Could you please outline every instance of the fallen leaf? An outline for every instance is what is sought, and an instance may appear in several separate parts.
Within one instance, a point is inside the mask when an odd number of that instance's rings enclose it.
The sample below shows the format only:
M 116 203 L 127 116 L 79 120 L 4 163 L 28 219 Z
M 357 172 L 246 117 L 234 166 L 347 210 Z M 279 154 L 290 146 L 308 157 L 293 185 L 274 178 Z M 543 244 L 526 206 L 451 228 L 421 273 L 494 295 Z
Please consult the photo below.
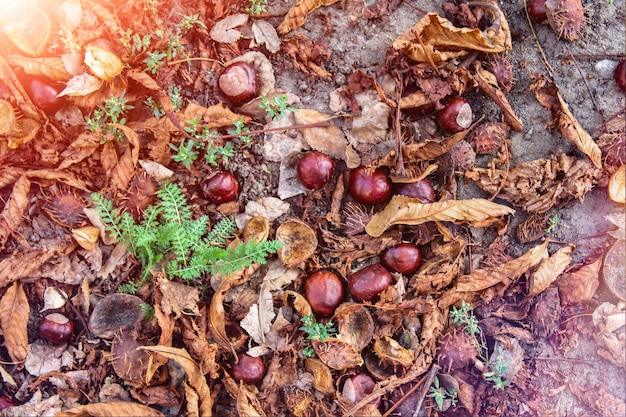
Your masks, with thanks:
M 23 363 L 28 354 L 28 336 L 27 327 L 30 308 L 27 297 L 20 281 L 16 281 L 7 290 L 0 300 L 0 323 L 4 338 L 4 345 L 11 359 L 16 365 L 19 370 L 23 367 Z
M 399 195 L 395 195 L 383 210 L 373 215 L 365 230 L 371 237 L 379 237 L 390 227 L 397 224 L 416 225 L 432 221 L 457 221 L 471 223 L 483 222 L 496 217 L 513 214 L 514 210 L 506 206 L 483 199 L 452 200 L 430 203 L 422 203 L 418 200 Z
M 272 298 L 272 295 L 267 285 L 262 284 L 259 293 L 259 301 L 251 306 L 245 317 L 240 321 L 240 325 L 250 336 L 257 344 L 261 345 L 265 343 L 265 336 L 270 330 L 273 321 L 276 316 L 274 309 Z
M 33 75 L 42 75 L 54 81 L 67 81 L 71 78 L 71 74 L 67 70 L 63 61 L 60 57 L 42 57 L 32 58 L 16 55 L 10 55 L 6 57 L 6 61 L 13 67 L 20 67 L 26 74 Z
M 238 41 L 242 35 L 241 31 L 235 29 L 235 28 L 243 25 L 248 22 L 249 15 L 245 13 L 240 13 L 227 16 L 216 23 L 210 31 L 210 36 L 214 41 L 222 43 L 232 43 Z
M 268 51 L 275 54 L 280 50 L 281 42 L 280 38 L 279 38 L 275 28 L 269 23 L 263 20 L 257 20 L 252 25 L 252 30 L 254 37 L 254 42 L 252 42 L 250 46 L 253 47 L 259 45 L 265 45 Z
M 67 344 L 61 345 L 53 345 L 42 339 L 38 339 L 28 346 L 29 353 L 23 365 L 29 374 L 37 377 L 48 374 L 55 371 L 59 371 L 63 367 L 67 367 L 72 366 L 74 359 L 73 355 L 67 350 Z
M 81 405 L 55 414 L 56 417 L 119 417 L 123 416 L 144 417 L 158 417 L 164 415 L 153 408 L 140 404 L 132 402 L 122 402 L 118 401 L 116 402 L 94 403 L 85 405 Z
M 542 261 L 537 270 L 530 275 L 529 284 L 528 297 L 534 297 L 543 291 L 563 273 L 571 261 L 571 254 L 574 248 L 573 246 L 569 245 L 560 249 L 554 254 L 548 258 Z
M 200 416 L 204 416 L 208 417 L 212 416 L 212 412 L 213 400 L 211 396 L 210 390 L 205 377 L 197 363 L 193 359 L 186 350 L 177 348 L 160 346 L 155 346 L 151 347 L 143 347 L 143 349 L 159 353 L 174 361 L 183 368 L 187 375 L 189 385 L 194 389 L 198 396 L 199 400 L 199 408 Z
M 599 286 L 599 282 L 600 270 L 603 264 L 601 256 L 595 261 L 566 272 L 561 275 L 555 283 L 559 289 L 560 300 L 563 305 L 571 305 L 580 303 L 591 300 Z
M 68 297 L 66 293 L 58 288 L 54 286 L 48 286 L 44 291 L 44 303 L 43 307 L 39 311 L 40 313 L 47 310 L 56 309 L 63 307 L 66 303 Z
M 73 97 L 86 96 L 100 89 L 103 82 L 102 80 L 88 73 L 85 73 L 74 76 L 68 80 L 64 89 L 59 93 L 58 97 L 67 96 Z
M 278 27 L 277 30 L 279 34 L 283 35 L 301 26 L 305 23 L 306 18 L 311 12 L 320 7 L 332 5 L 340 0 L 299 0 L 295 5 L 291 7 L 284 19 Z
M 51 23 L 49 18 L 45 11 L 32 4 L 25 2 L 26 3 L 8 5 L 4 8 L 0 22 L 0 32 L 4 33 L 20 50 L 28 55 L 33 56 L 41 55 L 48 43 L 51 29 Z
M 303 137 L 309 146 L 314 150 L 322 152 L 335 159 L 346 160 L 348 142 L 342 130 L 331 121 L 329 115 L 315 110 L 305 109 L 299 109 L 293 113 L 294 119 L 297 124 L 308 124 L 327 121 L 330 123 L 328 127 L 314 127 L 302 130 Z
M 393 48 L 404 53 L 413 60 L 419 62 L 440 62 L 464 56 L 474 50 L 489 53 L 500 53 L 511 49 L 511 37 L 509 27 L 503 13 L 494 3 L 490 3 L 500 15 L 500 28 L 490 28 L 484 32 L 479 29 L 461 28 L 455 27 L 449 20 L 434 13 L 427 13 L 422 19 L 406 32 L 395 39 L 393 43 Z
M 160 274 L 157 280 L 162 296 L 160 304 L 165 314 L 173 314 L 175 319 L 179 319 L 182 314 L 190 314 L 195 315 L 199 314 L 198 305 L 200 297 L 200 292 L 197 288 L 193 287 L 167 279 Z

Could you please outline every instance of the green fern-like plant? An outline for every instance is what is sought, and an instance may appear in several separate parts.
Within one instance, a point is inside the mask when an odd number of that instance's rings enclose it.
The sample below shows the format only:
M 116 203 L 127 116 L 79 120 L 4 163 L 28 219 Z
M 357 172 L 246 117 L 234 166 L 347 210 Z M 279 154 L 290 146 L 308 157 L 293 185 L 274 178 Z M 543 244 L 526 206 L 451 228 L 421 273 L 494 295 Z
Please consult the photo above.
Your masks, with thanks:
M 182 191 L 176 184 L 169 183 L 162 186 L 157 192 L 158 202 L 144 210 L 144 218 L 139 224 L 126 212 L 122 212 L 109 200 L 97 193 L 92 194 L 92 199 L 107 229 L 115 239 L 122 243 L 142 264 L 145 278 L 157 265 L 164 267 L 170 278 L 179 277 L 184 280 L 199 278 L 205 273 L 228 275 L 256 263 L 265 263 L 269 255 L 276 252 L 282 246 L 282 242 L 276 241 L 257 242 L 252 240 L 235 245 L 224 247 L 236 228 L 234 218 L 225 218 L 219 222 L 209 231 L 209 217 L 205 215 L 194 220 L 192 212 Z

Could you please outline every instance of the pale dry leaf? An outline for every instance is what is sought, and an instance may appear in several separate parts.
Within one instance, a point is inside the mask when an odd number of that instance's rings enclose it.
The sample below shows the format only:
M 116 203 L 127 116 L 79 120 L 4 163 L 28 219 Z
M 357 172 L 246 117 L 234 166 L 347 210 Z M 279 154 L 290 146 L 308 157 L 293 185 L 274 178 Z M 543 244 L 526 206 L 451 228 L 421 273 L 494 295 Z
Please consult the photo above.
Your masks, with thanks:
M 22 251 L 0 261 L 0 289 L 15 281 L 30 275 L 36 271 L 45 263 L 60 253 L 55 250 L 45 247 Z M 59 246 L 62 253 L 73 245 L 70 239 L 60 243 Z
M 529 279 L 529 287 L 528 296 L 532 297 L 537 295 L 543 291 L 563 273 L 571 261 L 571 254 L 574 248 L 573 246 L 569 245 L 560 249 L 554 254 L 548 258 L 542 261 L 536 271 L 532 273 Z
M 334 4 L 340 0 L 299 0 L 295 5 L 291 7 L 284 19 L 278 27 L 277 30 L 279 34 L 283 35 L 301 26 L 305 21 L 307 16 L 317 8 Z
M 66 81 L 71 78 L 71 74 L 67 71 L 63 60 L 59 57 L 42 57 L 32 58 L 16 55 L 10 55 L 6 57 L 6 61 L 13 67 L 21 67 L 25 73 L 31 75 L 41 75 L 55 81 Z
M 159 276 L 157 280 L 162 295 L 162 299 L 160 303 L 162 309 L 165 314 L 174 314 L 175 319 L 180 318 L 181 314 L 191 314 L 196 315 L 199 313 L 198 304 L 200 297 L 200 291 L 196 288 L 184 284 L 169 280 L 163 276 Z
M 244 13 L 238 13 L 227 16 L 216 23 L 210 31 L 210 35 L 213 40 L 220 43 L 232 43 L 238 41 L 242 35 L 241 31 L 234 29 L 247 23 L 249 15 Z
M 155 179 L 157 183 L 162 184 L 167 181 L 172 179 L 176 175 L 174 171 L 159 163 L 153 161 L 145 160 L 139 160 L 139 163 L 149 176 Z
M 612 223 L 613 225 L 617 226 L 618 230 L 612 230 L 607 233 L 616 239 L 626 240 L 626 212 L 622 211 L 620 212 L 612 213 L 605 215 L 605 219 Z
M 116 402 L 94 403 L 80 406 L 65 410 L 55 415 L 57 417 L 120 417 L 124 416 L 143 417 L 158 417 L 164 415 L 155 409 L 144 405 L 133 402 L 128 402 L 114 401 Z
M 4 383 L 6 383 L 12 387 L 13 388 L 17 388 L 17 385 L 14 379 L 10 373 L 0 364 L 0 377 Z
M 186 402 L 187 416 L 192 417 L 200 417 L 199 408 L 199 399 L 198 395 L 192 387 L 190 387 L 185 381 L 184 386 L 185 396 Z
M 92 132 L 83 132 L 71 143 L 61 155 L 63 159 L 59 165 L 59 169 L 64 169 L 85 159 L 93 155 L 100 146 L 100 138 Z
M 320 122 L 330 122 L 329 126 L 325 127 L 314 127 L 302 130 L 302 136 L 310 147 L 314 150 L 322 152 L 335 159 L 343 160 L 347 160 L 347 151 L 348 141 L 342 130 L 330 120 L 329 115 L 315 110 L 303 109 L 299 109 L 293 113 L 296 124 L 308 124 Z
M 262 284 L 260 289 L 258 303 L 253 304 L 244 318 L 241 320 L 240 325 L 252 338 L 256 343 L 261 344 L 265 343 L 265 336 L 270 330 L 273 321 L 276 316 L 274 309 L 271 292 L 267 286 Z
M 251 45 L 251 47 L 258 45 L 265 45 L 268 51 L 275 54 L 280 50 L 281 42 L 280 38 L 279 38 L 275 28 L 269 23 L 264 20 L 257 20 L 252 25 L 252 29 L 254 36 L 254 41 Z
M 280 291 L 297 279 L 300 273 L 299 269 L 293 268 L 285 268 L 280 261 L 276 259 L 271 259 L 267 265 L 267 272 L 263 279 L 265 285 L 269 291 Z
M 501 25 L 497 31 L 490 29 L 483 32 L 479 29 L 459 28 L 453 25 L 450 21 L 436 13 L 428 13 L 422 19 L 406 32 L 395 39 L 393 43 L 393 48 L 404 53 L 413 60 L 419 62 L 440 62 L 467 55 L 471 50 L 489 53 L 500 53 L 511 49 L 511 36 L 509 27 L 504 15 L 494 3 L 489 3 L 499 10 Z
M 212 416 L 212 410 L 213 402 L 208 384 L 199 366 L 193 359 L 185 349 L 160 346 L 153 346 L 151 347 L 143 347 L 143 349 L 159 353 L 179 364 L 185 371 L 187 375 L 189 385 L 198 393 L 200 415 L 208 417 Z
M 56 309 L 63 307 L 66 303 L 67 299 L 67 294 L 62 290 L 56 287 L 52 286 L 48 286 L 44 291 L 44 304 L 39 313 L 43 312 L 47 310 Z
M 49 169 L 41 169 L 37 170 L 27 171 L 26 176 L 31 179 L 38 178 L 36 179 L 41 179 L 59 181 L 64 183 L 72 187 L 76 188 L 85 192 L 89 192 L 89 190 L 85 183 L 79 178 L 70 173 Z
M 51 372 L 58 371 L 65 366 L 71 366 L 74 360 L 73 356 L 67 349 L 67 345 L 53 345 L 42 339 L 37 339 L 28 346 L 29 350 L 28 356 L 23 364 L 29 374 L 37 377 L 48 374 Z
M 27 327 L 30 308 L 26 294 L 20 281 L 16 281 L 9 287 L 4 295 L 0 300 L 0 323 L 4 338 L 4 345 L 12 361 L 20 368 L 23 366 L 23 361 L 28 357 L 28 336 Z
M 57 95 L 60 97 L 64 96 L 75 97 L 85 96 L 98 90 L 103 85 L 103 81 L 92 75 L 87 73 L 83 73 L 72 77 L 67 83 L 64 89 Z
M 458 221 L 473 224 L 484 222 L 497 217 L 514 214 L 514 210 L 506 206 L 495 203 L 485 199 L 452 200 L 430 203 L 422 203 L 418 200 L 396 194 L 384 209 L 374 215 L 365 228 L 366 232 L 373 237 L 379 237 L 390 227 L 397 224 L 416 225 L 432 221 Z
M 35 416 L 40 417 L 55 416 L 63 409 L 63 401 L 58 394 L 48 397 L 50 398 L 43 399 L 43 393 L 37 389 L 27 403 L 4 409 L 1 413 L 3 417 L 12 417 Z
M 484 290 L 498 284 L 502 283 L 507 287 L 518 279 L 523 274 L 540 263 L 547 254 L 547 246 L 549 241 L 547 240 L 542 244 L 534 247 L 521 256 L 505 263 L 492 268 L 484 268 L 476 270 L 470 274 L 460 276 L 453 287 L 444 293 L 438 303 L 441 309 L 447 307 L 463 299 L 467 298 L 467 294 L 473 293 Z

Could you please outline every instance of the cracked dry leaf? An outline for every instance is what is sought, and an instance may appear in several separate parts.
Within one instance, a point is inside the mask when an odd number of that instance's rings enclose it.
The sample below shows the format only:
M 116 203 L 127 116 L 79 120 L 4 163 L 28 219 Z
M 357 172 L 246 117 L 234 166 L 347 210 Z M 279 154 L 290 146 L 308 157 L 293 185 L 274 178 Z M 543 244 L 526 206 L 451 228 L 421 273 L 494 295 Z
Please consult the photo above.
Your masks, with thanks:
M 301 26 L 305 21 L 308 15 L 315 10 L 320 7 L 332 5 L 340 0 L 299 0 L 288 12 L 284 19 L 278 27 L 277 32 L 282 35 L 283 35 Z
M 455 221 L 466 222 L 479 227 L 490 223 L 498 217 L 515 213 L 514 209 L 483 199 L 452 200 L 430 203 L 422 203 L 418 200 L 396 194 L 384 209 L 373 215 L 365 229 L 368 235 L 375 237 L 379 237 L 390 227 L 397 224 L 416 225 L 432 221 Z
M 553 155 L 548 159 L 539 159 L 519 164 L 509 171 L 505 170 L 482 168 L 475 168 L 464 173 L 465 176 L 475 181 L 480 188 L 487 192 L 497 196 L 530 213 L 544 213 L 554 206 L 575 198 L 582 200 L 584 196 L 597 182 L 602 174 L 602 170 L 596 167 L 587 159 L 578 159 L 564 154 Z
M 4 338 L 4 346 L 7 350 L 12 361 L 16 363 L 19 370 L 23 367 L 23 363 L 28 354 L 28 338 L 27 325 L 30 312 L 30 308 L 26 294 L 20 281 L 16 281 L 6 292 L 0 301 L 0 323 Z
M 163 416 L 163 414 L 153 408 L 133 402 L 114 401 L 114 402 L 93 403 L 91 404 L 83 405 L 59 412 L 54 416 L 61 417 L 86 417 L 97 416 L 102 417 L 125 416 L 148 417 L 156 417 Z
M 272 295 L 267 285 L 262 284 L 259 294 L 258 303 L 253 304 L 244 318 L 240 321 L 240 325 L 250 336 L 257 344 L 261 345 L 265 343 L 265 336 L 271 329 L 272 322 L 276 316 L 274 309 L 272 298 Z
M 570 245 L 560 249 L 550 257 L 541 262 L 537 270 L 533 272 L 529 279 L 529 287 L 528 296 L 533 297 L 539 294 L 549 287 L 549 285 L 557 279 L 565 270 L 569 265 L 571 261 L 571 254 L 575 246 Z
M 489 53 L 500 53 L 511 49 L 511 38 L 509 26 L 501 10 L 493 3 L 492 7 L 499 13 L 500 27 L 491 27 L 484 32 L 478 29 L 462 28 L 455 27 L 449 20 L 434 13 L 429 13 L 405 33 L 396 38 L 393 43 L 393 48 L 404 53 L 410 58 L 418 62 L 440 62 L 464 56 L 474 50 Z
M 550 110 L 552 116 L 552 120 L 548 126 L 557 125 L 560 133 L 576 145 L 581 152 L 588 156 L 596 168 L 602 168 L 602 154 L 600 148 L 592 138 L 582 127 L 577 120 L 571 113 L 556 86 L 547 80 L 542 76 L 537 76 L 535 83 L 531 85 L 530 90 L 535 92 L 535 96 L 541 105 Z
M 202 371 L 198 365 L 185 349 L 179 348 L 160 346 L 146 347 L 141 348 L 148 351 L 156 352 L 174 361 L 183 368 L 187 375 L 187 381 L 198 396 L 199 404 L 199 415 L 208 417 L 212 416 L 212 411 L 213 401 L 208 383 Z
M 559 290 L 559 294 L 562 305 L 569 305 L 576 304 L 591 300 L 596 291 L 599 286 L 599 280 L 600 270 L 602 266 L 602 256 L 594 261 L 585 265 L 572 268 L 561 275 L 555 283 Z

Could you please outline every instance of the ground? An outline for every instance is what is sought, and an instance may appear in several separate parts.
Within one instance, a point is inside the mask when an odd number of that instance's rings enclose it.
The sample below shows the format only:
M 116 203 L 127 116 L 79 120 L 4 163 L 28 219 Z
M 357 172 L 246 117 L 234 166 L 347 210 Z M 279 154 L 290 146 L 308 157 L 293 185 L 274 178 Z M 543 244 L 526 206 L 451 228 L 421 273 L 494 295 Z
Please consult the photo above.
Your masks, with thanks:
M 447 82 L 474 75 L 474 64 L 498 55 L 510 61 L 514 83 L 504 96 L 524 128 L 512 130 L 500 151 L 474 158 L 444 146 L 444 151 L 429 158 L 425 144 L 467 142 L 469 131 L 455 136 L 439 129 L 433 113 L 397 112 L 389 81 L 409 60 L 393 50 L 394 41 L 430 12 L 444 16 L 442 2 L 339 1 L 311 11 L 301 26 L 282 32 L 280 50 L 250 43 L 254 23 L 265 22 L 278 29 L 295 2 L 270 0 L 265 12 L 233 26 L 244 34 L 233 43 L 218 42 L 215 26 L 229 16 L 245 12 L 248 3 L 234 1 L 193 3 L 183 0 L 162 3 L 142 0 L 126 10 L 112 2 L 55 2 L 41 8 L 52 22 L 51 34 L 39 53 L 30 53 L 5 19 L 0 19 L 3 66 L 0 97 L 15 108 L 19 119 L 35 119 L 41 128 L 36 136 L 11 145 L 15 133 L 1 129 L 0 175 L 2 218 L 0 265 L 0 318 L 3 336 L 0 402 L 0 415 L 261 415 L 622 416 L 626 410 L 624 295 L 619 288 L 623 280 L 624 204 L 608 198 L 608 177 L 624 162 L 624 95 L 612 76 L 626 49 L 624 0 L 584 2 L 580 38 L 565 40 L 549 25 L 528 21 L 523 1 L 497 3 L 510 27 L 511 48 L 499 54 L 483 53 L 460 70 L 462 58 L 437 65 Z M 271 255 L 233 275 L 208 272 L 185 280 L 156 263 L 148 275 L 145 260 L 91 228 L 100 225 L 92 193 L 97 193 L 128 209 L 136 199 L 156 203 L 145 182 L 134 189 L 130 179 L 150 177 L 161 185 L 168 180 L 179 186 L 193 220 L 206 213 L 212 227 L 233 215 L 242 240 L 252 232 L 245 224 L 255 214 L 269 219 L 257 233 L 282 242 L 293 252 Z M 332 269 L 345 281 L 359 268 L 377 262 L 381 251 L 404 240 L 418 244 L 423 254 L 421 269 L 406 276 L 393 274 L 394 284 L 362 310 L 349 302 L 331 317 L 316 316 L 317 323 L 338 322 L 339 338 L 311 342 L 303 287 L 306 276 L 317 269 Z M 349 172 L 359 164 L 386 167 L 397 178 L 417 176 L 436 163 L 440 166 L 428 175 L 444 214 L 451 202 L 478 199 L 489 215 L 480 218 L 478 206 L 422 222 L 423 202 L 402 203 L 415 211 L 393 225 L 388 217 L 380 234 L 347 228 L 363 215 L 363 226 L 387 205 L 357 206 L 346 190 Z M 314 111 L 307 116 L 297 110 L 271 122 L 260 109 L 260 99 L 240 107 L 231 106 L 215 88 L 223 64 L 251 51 L 275 82 L 271 95 L 288 96 L 290 108 Z M 45 108 L 26 87 L 32 74 L 56 79 L 59 87 L 86 70 L 81 58 L 88 43 L 100 46 L 125 64 L 93 92 L 70 95 L 59 110 Z M 279 129 L 255 135 L 249 147 L 241 138 L 215 138 L 216 144 L 234 143 L 234 154 L 211 165 L 202 154 L 186 168 L 174 148 L 192 143 L 172 120 L 187 128 L 194 115 L 220 135 L 230 134 L 233 120 L 245 114 L 245 128 L 255 130 L 311 123 L 331 117 L 334 128 Z M 128 108 L 125 133 L 116 140 L 85 128 L 85 117 L 122 90 L 135 109 Z M 307 190 L 298 182 L 294 168 L 302 152 L 313 148 L 330 154 L 337 164 L 331 180 L 322 190 Z M 556 92 L 577 124 L 603 150 L 599 165 L 555 126 Z M 202 181 L 217 169 L 233 172 L 241 187 L 235 201 L 213 205 L 202 191 Z M 463 93 L 472 108 L 474 124 L 504 121 L 502 108 L 480 88 L 465 87 Z M 268 372 L 256 383 L 239 385 L 231 379 L 234 351 L 260 357 Z M 56 344 L 44 338 L 39 324 L 51 311 L 65 314 L 75 326 L 69 339 Z M 476 322 L 480 330 L 470 340 L 471 360 L 452 367 L 444 358 L 464 343 L 448 335 L 465 332 Z M 146 70 L 148 53 L 168 50 L 175 29 L 186 54 Z M 570 191 L 532 211 L 529 185 L 542 175 L 549 192 Z M 357 407 L 345 381 L 364 372 L 376 383 Z M 119 33 L 127 29 L 151 37 L 144 50 L 120 43 Z M 143 102 L 150 96 L 164 104 L 166 114 L 157 120 Z M 123 290 L 136 294 L 104 312 L 97 308 Z M 184 101 L 173 112 L 165 95 L 178 85 Z M 511 174 L 496 192 L 489 185 L 496 168 Z M 80 70 L 68 67 L 70 39 L 76 42 Z M 526 239 L 520 231 L 536 215 L 538 236 Z M 176 25 L 182 17 L 198 13 L 191 30 Z M 430 63 L 424 63 L 416 77 L 423 92 Z M 398 136 L 404 141 L 404 172 L 395 152 Z M 151 357 L 136 346 L 156 346 L 161 355 Z M 156 39 L 158 27 L 169 29 L 170 41 Z M 530 176 L 513 169 L 533 163 Z M 601 141 L 609 137 L 622 145 L 611 148 Z M 466 301 L 473 307 L 455 322 Z M 73 205 L 78 206 L 77 223 L 70 217 Z M 379 407 L 366 403 L 381 396 Z M 579 163 L 580 170 L 561 168 Z M 372 79 L 384 86 L 376 91 Z

